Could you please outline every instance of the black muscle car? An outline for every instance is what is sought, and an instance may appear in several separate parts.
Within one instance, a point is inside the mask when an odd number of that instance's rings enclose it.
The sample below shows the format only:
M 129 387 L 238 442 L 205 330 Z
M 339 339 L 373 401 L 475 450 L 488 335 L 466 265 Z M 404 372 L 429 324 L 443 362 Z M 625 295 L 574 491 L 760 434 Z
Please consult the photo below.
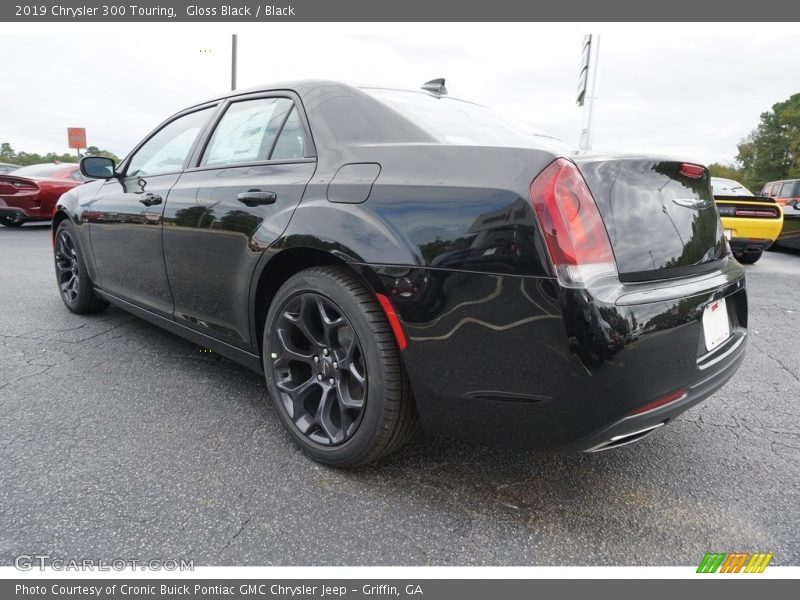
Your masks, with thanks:
M 236 92 L 186 109 L 164 122 L 118 165 L 97 156 L 82 160 L 83 174 L 98 179 L 63 195 L 53 222 L 56 273 L 62 300 L 73 313 L 99 312 L 110 302 L 264 374 L 268 391 L 291 438 L 312 458 L 330 465 L 356 465 L 377 459 L 402 446 L 420 425 L 435 434 L 529 447 L 594 451 L 620 446 L 641 438 L 716 391 L 733 375 L 743 358 L 748 320 L 744 273 L 727 248 L 705 167 L 662 157 L 575 155 L 565 146 L 478 105 L 448 97 L 441 79 L 417 91 L 355 87 L 327 81 L 301 81 Z

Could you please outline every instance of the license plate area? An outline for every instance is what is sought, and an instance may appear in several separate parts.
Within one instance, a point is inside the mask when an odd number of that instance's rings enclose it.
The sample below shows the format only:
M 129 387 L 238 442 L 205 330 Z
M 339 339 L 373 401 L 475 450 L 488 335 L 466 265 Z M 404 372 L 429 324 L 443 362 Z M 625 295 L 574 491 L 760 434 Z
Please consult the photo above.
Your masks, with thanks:
M 706 350 L 710 352 L 721 345 L 730 338 L 730 326 L 726 301 L 724 298 L 712 302 L 705 307 L 702 319 Z

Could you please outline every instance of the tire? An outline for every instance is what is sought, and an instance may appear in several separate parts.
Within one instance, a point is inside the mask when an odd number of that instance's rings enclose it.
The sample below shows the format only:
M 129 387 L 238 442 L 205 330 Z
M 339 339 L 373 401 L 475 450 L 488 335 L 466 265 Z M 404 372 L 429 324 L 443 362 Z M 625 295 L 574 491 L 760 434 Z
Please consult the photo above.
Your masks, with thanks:
M 21 227 L 26 221 L 26 219 L 18 217 L 13 218 L 4 216 L 0 216 L 0 224 L 1 224 L 7 227 Z
M 763 252 L 761 251 L 756 253 L 755 252 L 743 253 L 735 256 L 738 261 L 742 264 L 746 264 L 748 265 L 756 263 L 762 256 Z
M 418 429 L 418 419 L 411 389 L 394 336 L 385 314 L 375 298 L 353 274 L 339 267 L 315 267 L 300 272 L 289 279 L 277 292 L 267 314 L 264 331 L 264 368 L 268 392 L 284 425 L 295 443 L 309 457 L 328 466 L 349 467 L 365 464 L 382 458 L 406 444 Z
M 109 304 L 95 294 L 93 284 L 89 276 L 73 223 L 67 219 L 60 223 L 56 231 L 55 238 L 54 257 L 56 277 L 60 295 L 66 307 L 72 312 L 78 314 L 93 314 L 103 311 Z

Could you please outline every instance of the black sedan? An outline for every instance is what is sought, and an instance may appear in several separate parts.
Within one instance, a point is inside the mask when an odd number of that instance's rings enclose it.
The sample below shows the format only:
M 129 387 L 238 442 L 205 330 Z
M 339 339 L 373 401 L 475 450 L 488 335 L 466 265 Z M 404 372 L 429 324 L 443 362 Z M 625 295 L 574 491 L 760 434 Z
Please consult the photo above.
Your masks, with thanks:
M 742 362 L 748 321 L 744 272 L 728 251 L 705 167 L 661 157 L 573 155 L 565 146 L 476 104 L 447 97 L 442 79 L 416 91 L 353 87 L 335 82 L 302 81 L 235 93 L 190 107 L 165 121 L 119 165 L 98 156 L 82 160 L 83 174 L 96 180 L 63 195 L 53 222 L 56 274 L 62 300 L 73 313 L 96 313 L 111 303 L 264 374 L 269 394 L 292 439 L 312 458 L 333 466 L 357 465 L 377 459 L 402 446 L 420 426 L 436 434 L 529 447 L 595 451 L 621 446 L 647 435 L 723 386 Z

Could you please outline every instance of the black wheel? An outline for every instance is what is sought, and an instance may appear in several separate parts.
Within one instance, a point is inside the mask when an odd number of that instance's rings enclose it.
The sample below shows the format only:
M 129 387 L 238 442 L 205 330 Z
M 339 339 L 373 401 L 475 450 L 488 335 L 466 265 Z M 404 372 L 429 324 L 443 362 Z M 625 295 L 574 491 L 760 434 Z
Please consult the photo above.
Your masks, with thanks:
M 88 314 L 100 312 L 108 306 L 107 302 L 96 296 L 74 231 L 74 226 L 68 219 L 60 223 L 56 232 L 54 253 L 56 277 L 61 297 L 67 308 L 74 313 L 81 314 Z
M 12 217 L 4 216 L 0 216 L 0 224 L 9 227 L 21 227 L 27 220 L 18 215 Z
M 754 252 L 742 253 L 738 255 L 735 255 L 736 259 L 742 264 L 753 264 L 757 262 L 762 256 L 762 252 L 760 251 L 758 252 Z
M 306 454 L 318 461 L 331 466 L 353 466 L 374 461 L 398 449 L 410 439 L 417 427 L 416 409 L 394 336 L 384 313 L 374 296 L 348 271 L 334 267 L 319 267 L 303 271 L 290 278 L 278 291 L 267 314 L 264 336 L 264 363 L 267 386 L 281 419 L 294 440 Z

